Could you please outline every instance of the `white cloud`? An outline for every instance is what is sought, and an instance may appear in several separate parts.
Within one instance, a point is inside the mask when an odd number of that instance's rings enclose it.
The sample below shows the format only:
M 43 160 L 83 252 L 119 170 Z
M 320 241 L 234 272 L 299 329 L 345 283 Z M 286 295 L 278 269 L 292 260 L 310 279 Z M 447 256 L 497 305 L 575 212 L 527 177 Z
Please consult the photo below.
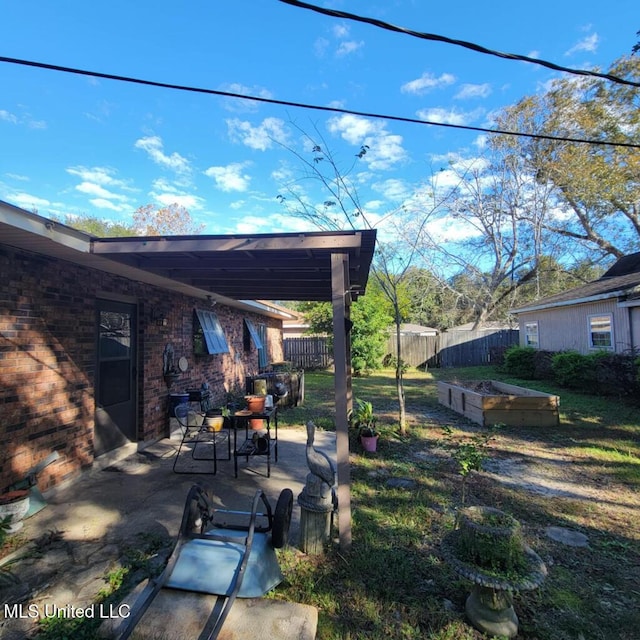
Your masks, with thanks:
M 96 198 L 94 199 L 90 199 L 90 203 L 96 208 L 112 210 L 118 212 L 129 211 L 131 207 L 124 205 L 118 205 L 114 203 L 107 199 L 101 198 Z
M 228 127 L 229 135 L 232 141 L 241 143 L 253 149 L 264 151 L 272 147 L 275 141 L 285 145 L 289 137 L 284 123 L 280 118 L 269 117 L 264 119 L 258 126 L 254 126 L 249 122 L 235 118 L 226 121 Z
M 486 98 L 493 92 L 489 83 L 484 83 L 482 84 L 463 84 L 454 97 L 455 99 Z
M 16 125 L 25 125 L 29 128 L 34 129 L 45 129 L 47 125 L 45 121 L 32 119 L 28 113 L 21 117 L 19 117 L 8 111 L 4 110 L 0 110 L 0 121 L 4 121 Z
M 339 135 L 350 144 L 359 147 L 367 145 L 368 149 L 362 159 L 372 170 L 388 170 L 394 165 L 406 159 L 407 155 L 402 145 L 403 140 L 402 136 L 390 133 L 386 127 L 386 123 L 349 114 L 330 118 L 327 124 L 329 131 L 335 135 Z
M 456 79 L 454 75 L 445 72 L 438 77 L 426 72 L 419 78 L 408 82 L 401 86 L 401 92 L 419 95 L 423 94 L 434 89 L 445 87 L 455 83 Z
M 129 200 L 126 196 L 109 191 L 99 184 L 88 182 L 82 182 L 75 187 L 76 190 L 88 195 L 95 196 L 103 200 L 115 200 L 123 202 Z
M 364 46 L 364 41 L 342 41 L 339 45 L 336 51 L 336 56 L 342 57 L 353 53 Z
M 274 95 L 267 89 L 257 85 L 251 87 L 238 83 L 229 83 L 221 86 L 221 90 L 231 93 L 243 95 L 249 95 L 270 100 Z M 229 97 L 225 97 L 222 102 L 222 106 L 227 110 L 233 112 L 254 112 L 258 109 L 260 102 L 255 100 Z
M 377 192 L 382 194 L 387 200 L 397 201 L 401 201 L 409 196 L 410 190 L 406 183 L 402 180 L 396 179 L 390 179 L 372 184 L 372 189 Z
M 588 52 L 592 53 L 596 51 L 599 43 L 599 37 L 597 33 L 594 33 L 586 37 L 581 40 L 563 54 L 566 56 L 571 56 L 576 53 L 583 52 Z
M 152 161 L 159 165 L 170 169 L 181 174 L 188 173 L 190 169 L 188 160 L 183 157 L 179 153 L 175 152 L 170 155 L 165 154 L 163 150 L 163 144 L 162 139 L 158 136 L 147 136 L 136 141 L 134 146 L 147 152 Z
M 107 167 L 94 167 L 90 168 L 82 166 L 77 166 L 75 167 L 70 167 L 66 169 L 67 173 L 79 177 L 82 181 L 95 183 L 101 185 L 115 186 L 122 187 L 126 187 L 126 183 L 123 181 L 114 177 L 115 170 Z
M 243 216 L 241 220 L 237 222 L 236 229 L 238 233 L 253 233 L 262 229 L 271 231 L 272 227 L 271 223 L 267 217 L 251 216 Z
M 213 178 L 218 189 L 225 192 L 236 191 L 243 192 L 247 190 L 251 179 L 249 175 L 243 172 L 248 163 L 233 163 L 226 166 L 213 166 L 207 169 L 204 173 L 209 177 Z
M 4 173 L 6 177 L 13 180 L 25 182 L 30 181 L 30 177 L 19 174 L 16 174 L 8 172 L 9 173 Z
M 333 26 L 332 31 L 335 38 L 340 39 L 344 39 L 348 37 L 350 32 L 348 26 L 344 24 L 340 24 Z
M 463 112 L 455 109 L 433 108 L 428 109 L 422 109 L 417 112 L 417 116 L 421 119 L 426 121 L 446 124 L 461 125 L 466 125 L 479 117 L 484 112 L 481 110 L 476 110 L 469 112 Z
M 0 120 L 2 120 L 8 122 L 12 124 L 18 124 L 18 118 L 13 114 L 5 110 L 0 110 Z
M 10 194 L 10 195 L 7 199 L 12 203 L 27 210 L 37 209 L 40 207 L 48 207 L 53 204 L 48 200 L 22 192 Z
M 177 204 L 190 211 L 203 210 L 205 203 L 203 199 L 192 194 L 173 192 L 158 193 L 153 191 L 149 193 L 157 202 L 164 206 L 169 206 L 173 204 Z

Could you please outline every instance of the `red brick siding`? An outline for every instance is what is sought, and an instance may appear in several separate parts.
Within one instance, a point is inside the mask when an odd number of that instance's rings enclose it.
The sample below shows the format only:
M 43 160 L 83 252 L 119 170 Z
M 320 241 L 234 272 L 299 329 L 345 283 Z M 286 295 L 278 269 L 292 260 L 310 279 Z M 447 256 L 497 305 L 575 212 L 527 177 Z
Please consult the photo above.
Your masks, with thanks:
M 246 352 L 243 346 L 243 318 L 267 325 L 269 361 L 280 361 L 283 357 L 280 321 L 218 304 L 214 310 L 225 331 L 231 353 L 211 356 L 194 357 L 192 348 L 193 308 L 207 308 L 206 302 L 119 277 L 0 245 L 0 490 L 23 476 L 26 471 L 54 450 L 60 452 L 60 459 L 46 469 L 39 478 L 39 486 L 43 491 L 73 476 L 93 462 L 94 394 L 96 350 L 96 298 L 138 300 L 138 440 L 149 441 L 167 434 L 168 390 L 163 377 L 163 353 L 167 342 L 173 345 L 176 364 L 181 355 L 187 358 L 190 367 L 173 385 L 170 391 L 183 391 L 208 382 L 218 403 L 235 383 L 244 386 L 245 376 L 257 374 L 258 356 L 254 345 Z M 163 327 L 151 318 L 164 316 L 168 323 Z

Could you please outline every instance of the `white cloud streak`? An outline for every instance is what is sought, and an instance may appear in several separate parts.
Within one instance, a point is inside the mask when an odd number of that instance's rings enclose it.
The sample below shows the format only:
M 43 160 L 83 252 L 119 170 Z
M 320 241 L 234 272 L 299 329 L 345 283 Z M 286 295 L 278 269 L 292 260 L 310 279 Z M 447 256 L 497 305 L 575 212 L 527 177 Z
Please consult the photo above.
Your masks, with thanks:
M 185 174 L 189 172 L 190 168 L 188 160 L 175 151 L 171 155 L 164 154 L 164 146 L 162 140 L 159 136 L 147 136 L 136 141 L 134 146 L 145 151 L 153 162 L 161 166 L 169 169 L 181 174 Z
M 419 78 L 408 82 L 401 86 L 401 92 L 410 94 L 421 95 L 435 89 L 446 87 L 454 84 L 456 79 L 454 75 L 448 73 L 444 73 L 437 77 L 430 73 L 426 72 Z

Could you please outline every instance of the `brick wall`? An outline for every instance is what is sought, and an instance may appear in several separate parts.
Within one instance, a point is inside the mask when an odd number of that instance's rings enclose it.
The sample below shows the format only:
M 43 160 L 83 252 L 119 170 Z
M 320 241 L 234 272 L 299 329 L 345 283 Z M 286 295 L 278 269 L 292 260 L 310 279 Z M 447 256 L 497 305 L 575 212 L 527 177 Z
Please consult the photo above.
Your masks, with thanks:
M 207 308 L 206 302 L 166 291 L 124 278 L 0 245 L 0 491 L 23 476 L 25 472 L 56 449 L 61 457 L 41 474 L 38 487 L 44 490 L 74 476 L 93 462 L 94 396 L 96 356 L 96 298 L 136 300 L 138 307 L 138 441 L 150 441 L 167 434 L 168 389 L 163 376 L 163 353 L 167 343 L 172 343 L 176 362 L 184 355 L 190 368 L 173 383 L 170 391 L 183 391 L 208 382 L 216 400 L 222 404 L 227 391 L 236 385 L 244 386 L 244 377 L 258 372 L 258 355 L 253 343 L 247 351 L 243 338 L 243 319 L 267 325 L 267 344 L 270 362 L 283 360 L 280 321 L 220 305 L 214 309 L 225 331 L 230 353 L 210 356 L 194 356 L 192 346 L 194 308 Z M 166 326 L 153 320 L 159 316 L 166 318 Z

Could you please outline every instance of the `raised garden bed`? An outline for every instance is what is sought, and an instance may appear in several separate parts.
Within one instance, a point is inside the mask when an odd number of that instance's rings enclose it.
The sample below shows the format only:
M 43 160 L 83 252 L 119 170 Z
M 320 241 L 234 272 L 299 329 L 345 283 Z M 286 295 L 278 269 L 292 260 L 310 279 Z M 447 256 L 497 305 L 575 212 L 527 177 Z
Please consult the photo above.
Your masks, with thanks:
M 438 399 L 441 404 L 463 415 L 469 419 L 483 426 L 489 426 L 495 424 L 504 424 L 510 426 L 555 426 L 559 424 L 559 397 L 541 392 L 492 380 L 464 383 L 437 382 Z

